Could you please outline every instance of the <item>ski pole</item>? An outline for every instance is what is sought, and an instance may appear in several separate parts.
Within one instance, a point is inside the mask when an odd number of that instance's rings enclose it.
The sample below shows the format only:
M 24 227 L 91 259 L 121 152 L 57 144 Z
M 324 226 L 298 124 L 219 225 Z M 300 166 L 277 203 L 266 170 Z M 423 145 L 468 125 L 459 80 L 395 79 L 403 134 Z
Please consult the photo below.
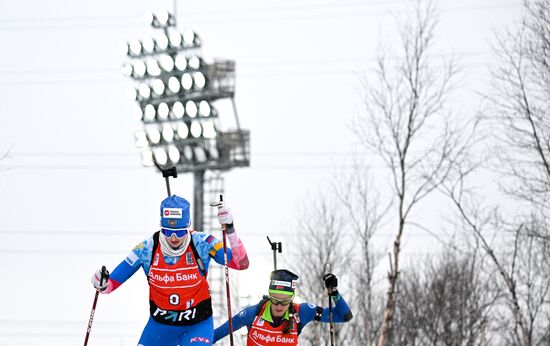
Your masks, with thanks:
M 335 346 L 336 345 L 335 336 L 335 332 L 333 318 L 333 306 L 331 294 L 332 293 L 330 288 L 327 288 L 328 299 L 329 307 L 329 322 L 330 340 L 330 344 L 331 346 Z M 329 264 L 328 263 L 325 269 L 326 273 L 331 273 L 331 269 Z
M 222 239 L 224 254 L 224 269 L 225 273 L 226 293 L 228 312 L 229 335 L 230 339 L 230 345 L 234 346 L 233 335 L 233 328 L 231 307 L 230 290 L 229 275 L 227 253 L 226 231 L 226 227 L 224 224 L 222 227 Z M 223 207 L 223 195 L 220 194 L 220 201 L 218 202 L 210 203 L 210 206 L 219 208 Z
M 335 346 L 335 334 L 333 318 L 332 305 L 332 299 L 330 293 L 332 292 L 328 291 L 329 309 L 329 318 L 330 338 L 330 344 L 331 346 Z
M 277 250 L 280 254 L 282 251 L 282 243 L 280 242 L 271 242 L 271 241 L 268 235 L 267 238 L 267 239 L 271 246 L 272 251 L 273 249 L 273 254 L 274 270 L 277 270 L 277 263 L 276 256 L 276 252 Z
M 94 317 L 99 294 L 99 290 L 96 289 L 95 295 L 92 308 L 90 315 L 85 338 L 84 342 L 84 346 L 86 346 L 87 345 L 91 330 Z M 106 274 L 106 267 L 102 266 L 101 270 L 100 285 L 103 284 L 103 279 L 105 278 Z
M 169 179 L 170 176 L 177 178 L 177 171 L 175 167 L 164 169 L 155 161 L 154 160 L 154 164 L 157 168 L 162 174 L 165 179 L 166 187 L 168 196 L 171 196 L 170 186 Z

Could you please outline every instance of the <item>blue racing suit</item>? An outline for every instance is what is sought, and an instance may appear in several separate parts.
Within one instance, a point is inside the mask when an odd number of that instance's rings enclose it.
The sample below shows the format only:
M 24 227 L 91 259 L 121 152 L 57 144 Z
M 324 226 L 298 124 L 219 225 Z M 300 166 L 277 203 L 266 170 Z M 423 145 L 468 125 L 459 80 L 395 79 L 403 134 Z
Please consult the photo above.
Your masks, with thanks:
M 184 325 L 175 325 L 171 323 L 159 323 L 159 316 L 156 316 L 156 321 L 151 314 L 139 341 L 139 346 L 151 346 L 204 345 L 211 345 L 213 338 L 213 319 L 211 315 L 211 310 L 207 310 L 206 315 L 196 323 Z M 139 268 L 143 269 L 145 275 L 149 278 L 153 255 L 160 246 L 156 237 L 163 236 L 156 234 L 143 241 L 133 248 L 125 259 L 114 269 L 109 278 L 108 287 L 101 293 L 109 293 L 115 290 L 135 273 Z M 169 256 L 163 255 L 165 265 L 174 266 L 175 270 L 179 267 L 178 263 L 196 263 L 200 274 L 206 279 L 207 273 L 211 257 L 219 264 L 224 265 L 224 253 L 222 243 L 211 235 L 199 232 L 190 232 L 193 247 L 193 255 L 195 262 L 190 258 L 186 258 L 179 262 L 181 256 Z M 227 248 L 227 255 L 228 265 L 235 269 L 247 269 L 248 261 L 244 247 L 234 232 L 228 236 L 233 249 Z M 160 310 L 166 317 L 166 321 L 171 320 L 168 316 L 177 312 Z M 155 259 L 156 264 L 159 259 Z
M 257 315 L 272 327 L 277 327 L 283 323 L 287 319 L 291 318 L 287 312 L 285 316 L 277 321 L 271 316 L 270 309 L 270 303 L 265 297 L 258 304 L 250 306 L 242 310 L 232 318 L 232 322 L 233 332 L 245 326 L 250 330 Z M 295 320 L 298 321 L 297 332 L 299 335 L 303 329 L 310 321 L 329 322 L 329 307 L 324 308 L 308 303 L 301 303 L 297 309 L 299 317 Z M 337 292 L 332 298 L 335 302 L 332 318 L 333 322 L 346 322 L 352 319 L 353 315 L 348 305 L 339 293 Z M 229 323 L 226 322 L 214 330 L 214 343 L 223 338 L 229 334 Z M 263 314 L 259 315 L 263 309 Z

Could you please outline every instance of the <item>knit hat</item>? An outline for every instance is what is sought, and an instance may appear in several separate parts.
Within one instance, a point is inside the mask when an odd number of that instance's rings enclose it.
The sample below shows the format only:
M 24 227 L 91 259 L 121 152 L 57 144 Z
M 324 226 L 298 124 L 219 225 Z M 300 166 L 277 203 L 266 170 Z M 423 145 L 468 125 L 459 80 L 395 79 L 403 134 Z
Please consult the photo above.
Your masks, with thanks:
M 287 270 L 284 269 L 280 270 L 276 270 L 271 272 L 270 279 L 270 283 L 268 292 L 271 293 L 280 294 L 293 295 L 296 287 L 296 283 L 299 277 L 295 274 Z
M 172 195 L 163 200 L 160 207 L 161 219 L 161 228 L 169 230 L 184 230 L 188 228 L 190 224 L 190 203 L 183 198 L 175 195 Z

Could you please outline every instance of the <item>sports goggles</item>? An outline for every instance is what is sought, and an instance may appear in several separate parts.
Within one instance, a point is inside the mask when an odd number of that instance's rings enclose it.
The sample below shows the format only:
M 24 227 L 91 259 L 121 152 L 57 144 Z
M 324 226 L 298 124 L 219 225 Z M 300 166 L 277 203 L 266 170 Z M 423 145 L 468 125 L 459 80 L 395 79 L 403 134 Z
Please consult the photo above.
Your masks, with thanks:
M 282 299 L 277 298 L 272 296 L 268 296 L 269 301 L 274 305 L 281 305 L 285 306 L 289 305 L 292 301 L 294 297 L 292 296 L 288 298 Z
M 178 238 L 181 238 L 185 236 L 188 232 L 188 230 L 187 229 L 181 230 L 175 230 L 161 229 L 161 233 L 165 236 L 169 238 L 171 238 L 173 234 L 174 235 Z

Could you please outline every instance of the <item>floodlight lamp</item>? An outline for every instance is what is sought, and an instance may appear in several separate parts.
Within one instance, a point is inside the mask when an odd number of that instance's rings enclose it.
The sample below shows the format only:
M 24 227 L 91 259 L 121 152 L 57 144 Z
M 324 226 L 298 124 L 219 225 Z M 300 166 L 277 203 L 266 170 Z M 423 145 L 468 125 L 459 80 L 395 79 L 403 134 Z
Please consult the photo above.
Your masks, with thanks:
M 145 83 L 141 83 L 139 86 L 139 96 L 144 99 L 146 99 L 150 98 L 151 94 L 151 90 L 149 86 Z
M 179 92 L 180 88 L 180 83 L 177 77 L 173 76 L 171 76 L 168 81 L 168 87 L 171 93 L 176 94 Z
M 145 132 L 146 131 L 141 130 L 134 133 L 135 141 L 135 146 L 138 148 L 146 148 L 148 143 L 147 140 L 147 136 Z
M 154 14 L 150 11 L 146 11 L 143 15 L 143 21 L 145 25 L 154 26 L 155 18 Z
M 151 104 L 147 104 L 144 108 L 144 114 L 143 118 L 145 122 L 150 122 L 154 121 L 156 113 L 155 107 Z
M 201 64 L 200 58 L 196 56 L 193 56 L 189 59 L 188 64 L 189 68 L 194 69 L 196 69 L 195 70 L 200 68 Z
M 175 164 L 179 162 L 181 156 L 179 151 L 177 147 L 173 145 L 170 145 L 168 148 L 168 155 L 171 162 Z
M 178 54 L 175 58 L 175 64 L 176 68 L 180 71 L 185 71 L 185 70 L 187 67 L 187 60 L 185 56 L 181 54 Z
M 216 145 L 215 141 L 211 141 L 209 144 L 208 151 L 208 155 L 211 160 L 213 160 L 217 161 L 219 158 L 219 152 Z
M 134 105 L 131 112 L 131 116 L 136 120 L 141 120 L 143 117 L 143 111 L 141 107 L 137 104 L 134 104 Z
M 207 101 L 203 100 L 199 102 L 199 115 L 204 116 L 202 117 L 207 117 L 211 115 L 211 109 L 210 105 Z
M 198 109 L 196 103 L 193 101 L 190 100 L 186 102 L 185 106 L 185 110 L 188 116 L 192 118 L 196 117 Z
M 129 62 L 126 62 L 122 65 L 121 70 L 123 75 L 127 77 L 133 76 L 132 75 L 133 71 L 133 67 L 132 66 Z
M 165 149 L 159 147 L 154 149 L 153 154 L 155 161 L 160 165 L 164 165 L 166 164 L 168 159 L 167 154 Z
M 180 139 L 185 139 L 188 137 L 189 131 L 187 125 L 184 123 L 182 122 L 178 124 L 177 130 L 177 134 Z
M 191 146 L 190 145 L 186 145 L 183 150 L 184 158 L 185 156 L 186 161 L 191 162 L 193 158 L 193 150 Z
M 196 72 L 193 74 L 194 84 L 196 89 L 200 90 L 204 88 L 206 84 L 206 80 L 204 74 L 201 72 Z
M 152 84 L 153 91 L 157 96 L 161 96 L 164 94 L 165 88 L 164 82 L 160 79 L 155 79 Z
M 152 59 L 151 59 L 146 62 L 146 67 L 147 73 L 151 76 L 158 76 L 161 74 L 161 70 L 157 61 Z
M 160 26 L 164 27 L 168 25 L 171 16 L 167 9 L 163 9 L 165 8 L 158 10 L 156 14 L 156 17 Z
M 142 42 L 143 49 L 146 53 L 150 53 L 149 54 L 154 52 L 155 44 L 154 40 L 149 36 L 148 36 L 144 38 Z
M 146 129 L 146 131 L 147 137 L 150 143 L 155 144 L 159 144 L 161 137 L 161 135 L 159 129 L 155 126 L 151 126 Z
M 142 49 L 142 45 L 140 41 L 136 39 L 134 39 L 130 41 L 129 45 L 130 53 L 135 56 L 139 56 L 141 53 Z
M 180 101 L 176 101 L 172 106 L 172 113 L 176 119 L 181 119 L 184 115 L 185 109 L 183 105 Z
M 168 38 L 164 33 L 160 33 L 156 39 L 156 45 L 158 49 L 158 51 L 164 51 L 168 48 L 169 40 L 168 42 Z
M 216 131 L 215 126 L 213 121 L 209 120 L 210 121 L 204 121 L 202 124 L 202 131 L 203 137 L 208 139 L 212 139 L 216 138 Z
M 142 151 L 141 152 L 141 161 L 142 165 L 147 167 L 152 166 L 154 165 L 153 156 L 153 154 L 151 150 L 147 149 Z
M 163 121 L 168 119 L 169 111 L 169 107 L 167 103 L 163 102 L 160 102 L 157 108 L 157 112 L 158 118 L 159 120 Z
M 166 123 L 163 127 L 162 130 L 162 135 L 163 139 L 167 142 L 172 142 L 174 138 L 174 131 L 171 125 L 171 124 Z
M 129 87 L 127 93 L 127 97 L 131 100 L 135 101 L 137 98 L 138 94 L 138 90 L 135 90 L 137 89 L 133 87 Z
M 183 88 L 183 89 L 187 91 L 191 89 L 193 84 L 193 80 L 191 74 L 187 73 L 184 73 L 181 78 L 181 84 Z
M 185 46 L 193 46 L 195 41 L 195 32 L 191 29 L 187 28 L 189 29 L 185 29 L 183 33 L 183 41 Z
M 197 161 L 202 163 L 207 161 L 207 158 L 206 153 L 203 147 L 199 146 L 195 146 L 194 149 L 194 156 Z
M 117 46 L 117 49 L 118 53 L 122 56 L 127 56 L 130 52 L 129 46 L 128 42 L 124 41 L 120 41 Z
M 171 56 L 167 55 L 163 55 L 159 57 L 159 62 L 162 69 L 167 72 L 171 72 L 173 70 L 174 66 L 174 60 Z
M 134 77 L 141 78 L 145 76 L 146 71 L 146 67 L 145 63 L 141 60 L 138 60 L 134 63 L 133 68 L 133 73 Z
M 198 138 L 201 136 L 202 132 L 202 128 L 201 124 L 197 121 L 193 121 L 191 124 L 190 129 L 191 134 L 194 138 Z
M 178 48 L 181 46 L 182 42 L 182 35 L 176 30 L 171 30 L 168 35 L 169 39 L 170 46 L 174 48 Z

